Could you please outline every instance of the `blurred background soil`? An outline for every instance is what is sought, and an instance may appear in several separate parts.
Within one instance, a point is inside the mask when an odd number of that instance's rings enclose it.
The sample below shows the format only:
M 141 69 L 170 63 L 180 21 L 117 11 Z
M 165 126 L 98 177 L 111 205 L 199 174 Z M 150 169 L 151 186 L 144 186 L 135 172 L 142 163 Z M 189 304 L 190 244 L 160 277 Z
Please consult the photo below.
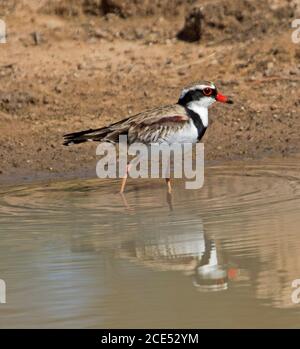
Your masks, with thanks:
M 95 174 L 96 157 L 95 153 L 96 143 L 69 147 L 62 146 L 62 135 L 69 132 L 101 126 L 152 107 L 176 102 L 183 86 L 199 79 L 211 80 L 216 83 L 221 92 L 232 97 L 236 103 L 232 106 L 216 104 L 210 110 L 210 126 L 203 139 L 208 160 L 246 159 L 273 155 L 284 156 L 300 150 L 300 124 L 299 120 L 300 46 L 292 42 L 292 21 L 300 16 L 300 0 L 133 0 L 41 0 L 0 0 L 0 19 L 5 20 L 7 28 L 7 44 L 0 44 L 0 182 L 76 176 Z

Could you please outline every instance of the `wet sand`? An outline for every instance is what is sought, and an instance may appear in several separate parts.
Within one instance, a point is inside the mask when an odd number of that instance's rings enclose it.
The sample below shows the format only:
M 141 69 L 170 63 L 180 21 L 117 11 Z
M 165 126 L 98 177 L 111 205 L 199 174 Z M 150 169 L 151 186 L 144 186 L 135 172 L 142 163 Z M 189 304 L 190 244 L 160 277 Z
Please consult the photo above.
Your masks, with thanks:
M 207 16 L 202 26 L 202 36 L 199 42 L 191 43 L 177 39 L 177 34 L 184 25 L 184 19 L 194 5 L 179 6 L 177 10 L 163 2 L 159 8 L 147 2 L 140 7 L 122 0 L 122 17 L 112 13 L 104 14 L 91 3 L 88 9 L 83 1 L 42 1 L 32 0 L 21 2 L 9 1 L 0 5 L 0 13 L 7 23 L 8 38 L 6 44 L 1 44 L 0 67 L 0 118 L 1 122 L 0 143 L 0 184 L 14 177 L 18 183 L 30 177 L 34 181 L 44 178 L 70 178 L 94 172 L 96 160 L 94 144 L 66 148 L 62 146 L 62 137 L 64 133 L 103 126 L 149 108 L 176 102 L 183 86 L 195 80 L 204 79 L 214 81 L 223 93 L 232 97 L 236 103 L 232 106 L 214 105 L 210 111 L 210 125 L 203 139 L 206 149 L 206 160 L 250 159 L 271 156 L 286 156 L 300 150 L 299 95 L 299 46 L 291 41 L 291 19 L 299 18 L 297 8 L 293 1 L 282 1 L 277 6 L 275 1 L 251 1 L 250 7 L 239 1 L 201 1 Z

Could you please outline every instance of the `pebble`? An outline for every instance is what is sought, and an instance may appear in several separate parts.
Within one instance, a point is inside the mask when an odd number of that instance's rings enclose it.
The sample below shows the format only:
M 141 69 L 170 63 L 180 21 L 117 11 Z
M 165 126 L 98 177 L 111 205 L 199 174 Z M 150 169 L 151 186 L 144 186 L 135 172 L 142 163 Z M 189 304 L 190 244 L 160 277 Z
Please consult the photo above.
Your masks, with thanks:
M 41 37 L 40 33 L 36 32 L 32 32 L 34 33 L 31 33 L 31 35 L 34 41 L 35 45 L 39 45 L 41 42 Z
M 55 90 L 57 93 L 61 93 L 62 91 L 61 87 L 59 86 L 55 86 Z
M 109 33 L 105 31 L 100 29 L 96 29 L 93 34 L 95 34 L 93 35 L 97 38 L 101 38 L 100 39 L 102 38 L 105 39 L 109 37 Z

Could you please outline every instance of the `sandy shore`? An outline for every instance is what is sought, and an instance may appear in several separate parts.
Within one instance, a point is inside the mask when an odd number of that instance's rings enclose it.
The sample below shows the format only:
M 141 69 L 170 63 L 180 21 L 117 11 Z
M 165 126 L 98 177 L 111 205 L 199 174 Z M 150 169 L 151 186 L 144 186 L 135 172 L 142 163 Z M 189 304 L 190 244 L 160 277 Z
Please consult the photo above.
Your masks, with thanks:
M 178 5 L 178 10 L 171 12 L 166 8 L 144 10 L 126 7 L 122 10 L 105 13 L 98 7 L 83 8 L 83 1 L 77 0 L 72 6 L 63 1 L 25 1 L 27 5 L 10 1 L 0 9 L 1 17 L 6 20 L 8 36 L 6 44 L 1 45 L 0 68 L 0 116 L 1 124 L 0 141 L 1 157 L 0 184 L 60 178 L 89 177 L 94 176 L 96 160 L 96 144 L 86 144 L 66 148 L 62 144 L 62 134 L 82 129 L 98 127 L 152 107 L 176 102 L 182 87 L 195 80 L 202 79 L 214 81 L 223 93 L 232 97 L 235 102 L 233 106 L 214 105 L 210 111 L 210 125 L 204 139 L 207 160 L 250 159 L 267 156 L 286 156 L 300 150 L 299 94 L 300 72 L 300 47 L 291 41 L 291 21 L 299 10 L 287 1 L 282 1 L 280 7 L 273 6 L 274 0 L 263 5 L 258 1 L 254 1 L 247 7 L 244 2 L 228 1 L 217 1 L 223 11 L 213 12 L 206 9 L 207 1 L 202 1 L 206 18 L 202 24 L 202 35 L 200 40 L 192 43 L 179 40 L 175 36 L 183 28 L 185 15 L 189 13 L 191 5 Z

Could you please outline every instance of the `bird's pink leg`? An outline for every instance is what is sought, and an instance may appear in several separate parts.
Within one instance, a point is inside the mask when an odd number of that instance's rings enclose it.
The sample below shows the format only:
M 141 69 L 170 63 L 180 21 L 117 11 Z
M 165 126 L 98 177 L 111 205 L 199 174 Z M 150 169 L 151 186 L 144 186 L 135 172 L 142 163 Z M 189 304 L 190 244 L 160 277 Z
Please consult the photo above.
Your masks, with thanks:
M 166 180 L 168 190 L 168 194 L 171 194 L 172 192 L 171 179 L 169 178 L 164 179 Z
M 122 179 L 120 193 L 124 193 L 125 188 L 128 175 L 128 174 L 130 170 L 130 165 L 128 164 L 126 168 L 126 173 L 124 177 Z
M 166 181 L 168 193 L 170 195 L 172 191 L 171 183 L 170 174 L 170 160 L 169 158 L 168 162 L 165 175 L 166 175 L 165 179 Z

